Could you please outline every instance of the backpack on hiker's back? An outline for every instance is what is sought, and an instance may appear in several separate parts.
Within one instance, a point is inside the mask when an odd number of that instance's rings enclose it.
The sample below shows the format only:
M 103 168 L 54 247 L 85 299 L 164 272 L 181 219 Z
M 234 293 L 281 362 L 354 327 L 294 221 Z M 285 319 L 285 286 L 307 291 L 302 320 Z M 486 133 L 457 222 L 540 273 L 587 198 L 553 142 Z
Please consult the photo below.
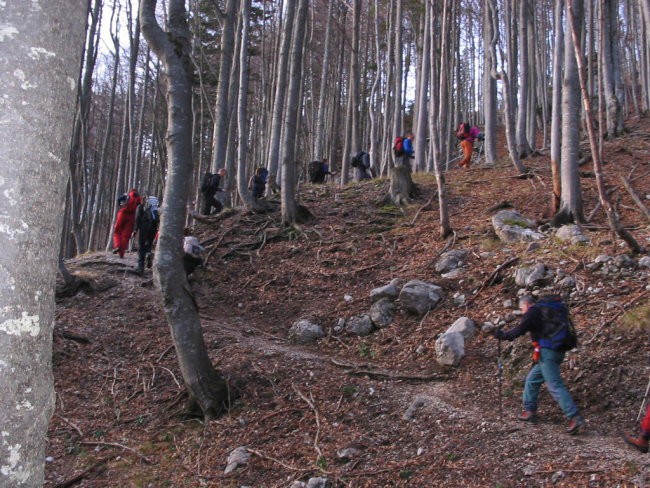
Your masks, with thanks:
M 208 195 L 214 195 L 218 190 L 221 178 L 219 174 L 215 174 L 208 172 L 206 172 L 203 177 L 200 189 L 201 193 Z
M 325 176 L 325 170 L 323 161 L 317 161 L 313 161 L 309 163 L 308 171 L 309 179 L 311 183 L 323 183 Z
M 144 209 L 147 213 L 147 217 L 151 219 L 152 222 L 158 222 L 160 218 L 159 209 L 159 201 L 157 197 L 153 196 L 149 196 L 146 201 L 144 205 Z
M 369 154 L 363 151 L 361 151 L 354 155 L 351 162 L 351 166 L 355 168 L 364 169 L 369 169 L 370 163 Z
M 152 230 L 155 232 L 158 228 L 160 219 L 159 202 L 157 197 L 153 196 L 149 196 L 141 203 L 136 212 L 136 228 L 144 228 L 148 230 Z
M 539 298 L 535 305 L 541 312 L 543 324 L 539 333 L 539 346 L 563 352 L 576 348 L 578 344 L 576 331 L 571 319 L 568 308 L 559 296 L 555 295 L 546 295 Z
M 393 145 L 393 152 L 396 158 L 404 155 L 404 138 L 400 136 L 399 136 L 395 138 Z

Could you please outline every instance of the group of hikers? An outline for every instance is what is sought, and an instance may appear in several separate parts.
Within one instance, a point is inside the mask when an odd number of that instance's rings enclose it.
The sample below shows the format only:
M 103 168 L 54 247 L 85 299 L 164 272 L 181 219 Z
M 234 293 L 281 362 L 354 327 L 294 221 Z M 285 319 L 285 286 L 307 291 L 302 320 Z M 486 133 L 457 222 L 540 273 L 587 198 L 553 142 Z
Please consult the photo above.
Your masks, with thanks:
M 458 127 L 455 133 L 464 156 L 458 164 L 459 168 L 468 169 L 470 168 L 474 151 L 474 145 L 477 140 L 483 140 L 483 135 L 478 128 L 467 122 L 463 122 Z M 406 132 L 403 136 L 399 136 L 394 139 L 392 148 L 396 165 L 410 166 L 415 154 L 413 143 L 415 135 L 411 132 Z M 355 181 L 370 179 L 376 176 L 371 165 L 370 154 L 364 151 L 360 151 L 352 155 L 350 164 L 354 171 L 354 177 Z M 328 175 L 335 175 L 329 169 L 327 159 L 310 162 L 308 170 L 309 180 L 312 184 L 324 183 Z
M 113 236 L 113 252 L 123 258 L 127 249 L 131 238 L 138 234 L 138 258 L 137 273 L 143 274 L 145 265 L 150 268 L 153 260 L 152 249 L 157 237 L 160 219 L 159 202 L 158 198 L 154 196 L 141 197 L 136 189 L 131 189 L 129 193 L 121 195 L 118 199 L 119 208 L 117 213 Z
M 154 196 L 140 196 L 137 189 L 132 189 L 127 193 L 118 197 L 118 210 L 113 235 L 113 254 L 118 254 L 121 259 L 129 248 L 130 239 L 138 235 L 138 260 L 136 270 L 136 274 L 143 275 L 145 267 L 151 269 L 153 262 L 153 246 L 157 242 L 160 220 L 159 199 Z M 200 244 L 197 238 L 191 235 L 191 230 L 187 227 L 184 232 L 183 248 L 184 252 L 183 262 L 186 274 L 189 276 L 197 266 L 203 263 L 202 254 L 205 250 Z
M 151 268 L 152 262 L 152 248 L 156 242 L 160 220 L 159 201 L 155 196 L 141 197 L 135 188 L 118 198 L 118 211 L 113 236 L 113 252 L 122 258 L 129 247 L 129 243 L 132 237 L 138 236 L 138 258 L 137 273 L 143 274 L 145 267 Z M 202 179 L 200 189 L 203 199 L 201 213 L 205 215 L 218 214 L 223 210 L 223 203 L 216 196 L 218 192 L 224 192 L 222 186 L 227 175 L 226 169 L 222 168 L 215 173 L 206 172 Z M 477 128 L 467 123 L 461 123 L 455 135 L 460 141 L 465 157 L 459 164 L 460 167 L 469 168 L 472 155 L 474 141 L 480 136 Z M 397 137 L 392 145 L 396 164 L 410 165 L 410 159 L 414 158 L 413 132 L 408 132 L 403 136 Z M 355 181 L 367 180 L 376 176 L 371 165 L 370 153 L 364 151 L 360 151 L 352 156 L 350 164 L 354 172 Z M 261 199 L 266 192 L 270 174 L 265 167 L 257 167 L 249 180 L 248 187 L 255 199 Z M 336 175 L 330 169 L 327 159 L 309 163 L 308 171 L 309 181 L 314 184 L 325 183 L 327 176 Z M 200 257 L 195 253 L 186 253 L 186 270 L 195 268 L 191 265 Z M 278 187 L 274 184 L 269 183 L 269 188 Z
M 560 370 L 566 352 L 577 346 L 577 337 L 568 309 L 562 298 L 556 295 L 546 295 L 536 298 L 530 295 L 523 295 L 519 300 L 519 308 L 522 314 L 519 324 L 510 330 L 505 331 L 490 324 L 484 326 L 482 331 L 499 340 L 511 341 L 525 334 L 530 334 L 533 352 L 533 365 L 526 377 L 523 394 L 523 411 L 516 417 L 521 421 L 533 424 L 538 422 L 538 397 L 543 383 L 568 420 L 566 432 L 572 435 L 579 433 L 587 424 L 563 381 Z M 137 273 L 143 274 L 145 266 L 152 267 L 152 247 L 157 238 L 160 215 L 158 199 L 154 196 L 141 197 L 135 188 L 131 190 L 118 198 L 119 208 L 113 234 L 114 253 L 123 258 L 132 237 L 138 234 L 138 260 Z M 226 175 L 226 169 L 221 169 L 215 174 L 208 172 L 204 175 L 200 190 L 204 198 L 203 215 L 210 215 L 214 208 L 218 214 L 224 207 L 215 196 L 218 191 L 223 191 L 221 184 Z M 203 261 L 204 248 L 196 237 L 192 236 L 190 228 L 185 228 L 183 243 L 183 264 L 188 277 Z M 474 142 L 481 137 L 478 128 L 467 123 L 461 123 L 456 133 L 463 151 L 463 158 L 457 166 L 466 169 L 470 167 Z M 638 434 L 623 434 L 624 441 L 643 453 L 648 452 L 650 437 L 650 406 L 648 406 Z M 407 132 L 405 136 L 396 138 L 393 147 L 396 160 L 403 164 L 408 164 L 414 153 L 412 132 Z M 352 166 L 357 172 L 357 180 L 373 178 L 369 153 L 362 151 L 352 157 Z M 269 172 L 260 166 L 251 177 L 248 186 L 255 198 L 262 198 L 265 192 Z M 324 183 L 326 175 L 333 175 L 325 159 L 310 164 L 309 175 L 311 183 Z

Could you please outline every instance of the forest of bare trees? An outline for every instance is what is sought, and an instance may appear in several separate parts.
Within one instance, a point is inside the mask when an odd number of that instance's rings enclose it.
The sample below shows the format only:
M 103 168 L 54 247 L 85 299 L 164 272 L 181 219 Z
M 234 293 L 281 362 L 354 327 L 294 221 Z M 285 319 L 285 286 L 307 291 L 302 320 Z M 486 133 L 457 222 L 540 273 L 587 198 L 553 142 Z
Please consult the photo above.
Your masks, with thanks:
M 444 174 L 455 154 L 454 127 L 466 120 L 485 131 L 487 165 L 496 163 L 498 144 L 504 145 L 516 172 L 526 173 L 525 158 L 535 151 L 548 152 L 555 183 L 548 201 L 559 222 L 584 220 L 578 177 L 579 140 L 586 135 L 585 110 L 581 100 L 576 52 L 582 57 L 587 92 L 599 141 L 624 133 L 626 117 L 646 115 L 650 105 L 650 2 L 646 0 L 469 0 L 300 1 L 191 0 L 185 3 L 189 32 L 192 91 L 191 144 L 185 157 L 192 161 L 188 205 L 199 208 L 199 182 L 204 172 L 227 168 L 227 200 L 233 205 L 256 206 L 245 185 L 255 168 L 264 165 L 282 186 L 282 218 L 288 224 L 295 222 L 300 183 L 305 180 L 307 162 L 327 157 L 340 185 L 351 180 L 350 156 L 360 150 L 369 151 L 375 175 L 390 176 L 394 160 L 391 149 L 393 138 L 411 129 L 416 136 L 413 170 L 436 172 L 440 197 L 444 196 Z M 165 96 L 164 65 L 141 38 L 141 21 L 133 0 L 92 0 L 89 12 L 69 162 L 70 168 L 62 258 L 108 246 L 118 196 L 134 186 L 143 193 L 161 196 L 169 175 L 170 156 L 166 146 L 168 100 Z M 570 6 L 580 45 L 574 53 L 567 12 Z M 444 198 L 440 198 L 441 235 L 449 233 Z M 158 4 L 157 13 L 164 30 L 170 16 Z M 505 133 L 505 142 L 496 141 L 499 133 Z
M 623 136 L 630 117 L 647 117 L 650 110 L 650 0 L 217 0 L 60 0 L 40 9 L 23 2 L 0 6 L 4 15 L 0 41 L 5 44 L 0 57 L 11 69 L 2 74 L 4 119 L 1 151 L 5 162 L 2 243 L 8 248 L 0 270 L 7 276 L 2 306 L 13 316 L 2 324 L 10 339 L 1 345 L 27 383 L 36 377 L 36 414 L 9 418 L 6 429 L 33 462 L 33 472 L 11 473 L 13 477 L 41 480 L 42 439 L 20 438 L 31 426 L 40 438 L 52 410 L 51 367 L 54 279 L 53 251 L 58 247 L 59 272 L 69 279 L 64 260 L 94 250 L 110 250 L 119 196 L 133 189 L 162 199 L 162 216 L 154 272 L 190 401 L 207 419 L 219 415 L 229 400 L 228 383 L 213 366 L 205 344 L 198 309 L 182 265 L 181 235 L 203 203 L 199 187 L 204 174 L 225 169 L 223 204 L 257 213 L 279 208 L 279 227 L 296 226 L 307 212 L 300 195 L 307 183 L 309 161 L 328 159 L 333 179 L 327 184 L 345 186 L 357 178 L 350 159 L 361 150 L 369 153 L 373 176 L 391 179 L 390 196 L 397 205 L 411 200 L 411 172 L 435 174 L 440 239 L 453 234 L 445 186 L 457 159 L 456 127 L 463 121 L 481 128 L 485 141 L 485 167 L 508 171 L 515 178 L 535 177 L 525 163 L 533 154 L 546 157 L 552 178 L 546 211 L 552 225 L 586 222 L 579 168 L 585 162 L 593 162 L 600 211 L 606 213 L 608 226 L 636 253 L 644 250 L 621 222 L 610 197 L 602 155 L 603 141 Z M 258 167 L 264 167 L 281 190 L 264 202 L 252 197 L 247 183 Z M 19 411 L 23 404 L 15 387 L 23 378 L 5 375 L 5 411 Z M 414 158 L 395 157 L 392 141 L 408 132 L 414 134 Z M 25 272 L 17 249 L 27 248 L 30 268 Z M 26 195 L 27 205 L 18 205 L 19 191 Z

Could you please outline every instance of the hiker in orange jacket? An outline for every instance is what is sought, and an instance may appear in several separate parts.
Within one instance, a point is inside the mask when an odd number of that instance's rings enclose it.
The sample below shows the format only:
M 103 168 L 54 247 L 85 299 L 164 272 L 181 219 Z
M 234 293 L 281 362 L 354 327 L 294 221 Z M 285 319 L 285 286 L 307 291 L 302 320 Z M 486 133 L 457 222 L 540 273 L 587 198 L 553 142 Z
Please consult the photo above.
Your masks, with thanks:
M 119 254 L 120 258 L 123 258 L 133 232 L 135 220 L 135 211 L 142 201 L 136 189 L 131 189 L 127 197 L 122 196 L 118 201 L 120 204 L 120 208 L 118 211 L 113 236 L 113 254 Z
M 467 169 L 469 169 L 474 148 L 474 142 L 478 137 L 480 132 L 476 126 L 472 126 L 468 123 L 461 123 L 457 131 L 456 136 L 460 141 L 460 144 L 463 151 L 464 158 L 460 162 L 458 166 Z

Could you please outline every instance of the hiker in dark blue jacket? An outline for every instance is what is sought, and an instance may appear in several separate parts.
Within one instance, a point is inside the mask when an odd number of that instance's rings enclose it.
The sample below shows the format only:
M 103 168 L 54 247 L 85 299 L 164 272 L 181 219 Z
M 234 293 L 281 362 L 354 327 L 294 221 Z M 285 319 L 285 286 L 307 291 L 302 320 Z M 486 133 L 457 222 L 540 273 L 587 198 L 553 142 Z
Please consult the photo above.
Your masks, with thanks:
M 519 301 L 520 310 L 524 313 L 518 326 L 506 332 L 495 328 L 486 326 L 483 330 L 491 333 L 497 339 L 510 341 L 529 332 L 531 337 L 534 348 L 533 359 L 534 365 L 527 375 L 523 396 L 524 411 L 517 417 L 520 420 L 536 424 L 537 418 L 538 397 L 541 386 L 545 383 L 550 394 L 558 404 L 569 421 L 566 431 L 570 434 L 576 434 L 583 428 L 585 422 L 566 387 L 560 375 L 560 365 L 564 359 L 565 353 L 561 344 L 555 344 L 551 339 L 543 337 L 542 333 L 547 322 L 541 306 L 549 307 L 555 315 L 569 321 L 568 310 L 560 297 L 552 296 L 541 298 L 537 305 L 533 296 L 522 296 Z
M 252 191 L 253 196 L 255 199 L 259 199 L 263 197 L 266 189 L 266 177 L 264 176 L 265 168 L 258 167 L 255 172 L 251 177 L 248 184 L 248 188 Z M 268 174 L 268 172 L 265 173 Z
M 363 180 L 372 178 L 370 171 L 371 162 L 370 161 L 370 154 L 364 151 L 360 151 L 352 157 L 351 165 L 354 169 L 354 178 L 356 182 Z
M 153 244 L 157 234 L 160 220 L 159 211 L 159 200 L 154 196 L 147 196 L 137 208 L 136 212 L 135 221 L 134 234 L 138 232 L 138 241 L 139 245 L 138 254 L 138 266 L 136 272 L 143 275 L 146 262 L 147 267 L 151 268 L 153 259 L 152 250 Z
M 223 204 L 215 198 L 216 191 L 223 191 L 220 187 L 222 181 L 226 176 L 226 170 L 222 167 L 215 175 L 207 171 L 203 178 L 200 190 L 204 197 L 204 201 L 202 211 L 202 215 L 210 215 L 212 212 L 212 208 L 216 209 L 215 213 L 219 213 L 223 208 Z

